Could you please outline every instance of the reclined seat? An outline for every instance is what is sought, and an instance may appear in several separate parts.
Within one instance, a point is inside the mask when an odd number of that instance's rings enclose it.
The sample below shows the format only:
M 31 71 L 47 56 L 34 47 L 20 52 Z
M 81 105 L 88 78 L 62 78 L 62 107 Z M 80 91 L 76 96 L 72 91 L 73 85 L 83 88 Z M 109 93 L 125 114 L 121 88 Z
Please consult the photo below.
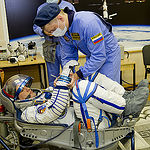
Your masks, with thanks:
M 79 124 L 75 125 L 77 123 L 74 123 L 74 125 L 69 126 L 66 124 L 56 124 L 52 123 L 46 124 L 29 123 L 22 120 L 21 119 L 21 112 L 19 109 L 15 108 L 13 101 L 12 101 L 8 98 L 4 96 L 2 92 L 0 92 L 0 98 L 2 103 L 5 107 L 12 117 L 11 121 L 13 121 L 14 126 L 15 130 L 19 132 L 23 137 L 33 139 L 31 140 L 46 141 L 51 145 L 57 146 L 65 148 L 80 148 L 80 147 L 91 150 L 96 149 L 95 142 L 95 134 L 94 129 L 92 132 L 88 132 L 82 123 L 82 127 L 78 129 Z M 128 134 L 134 131 L 134 130 L 133 126 L 129 127 L 113 127 L 103 130 L 98 130 L 99 140 L 99 147 L 97 148 L 102 148 L 111 147 L 126 136 Z M 75 141 L 74 139 L 79 139 Z M 77 128 L 76 130 L 74 129 Z

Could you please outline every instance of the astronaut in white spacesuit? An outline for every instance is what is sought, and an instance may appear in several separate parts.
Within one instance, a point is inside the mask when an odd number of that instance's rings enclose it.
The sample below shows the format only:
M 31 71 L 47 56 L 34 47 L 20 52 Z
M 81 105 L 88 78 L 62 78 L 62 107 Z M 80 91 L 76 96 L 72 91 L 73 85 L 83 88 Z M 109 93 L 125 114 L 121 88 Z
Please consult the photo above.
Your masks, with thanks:
M 22 112 L 21 117 L 22 120 L 33 123 L 49 123 L 53 121 L 56 121 L 53 123 L 65 123 L 69 125 L 73 123 L 75 121 L 74 118 L 74 112 L 72 107 L 68 108 L 69 96 L 70 92 L 68 87 L 66 87 L 66 84 L 70 83 L 70 78 L 68 77 L 70 73 L 71 69 L 68 67 L 73 66 L 79 64 L 75 61 L 70 61 L 70 62 L 66 64 L 63 68 L 62 74 L 61 75 L 57 83 L 57 86 L 53 89 L 52 87 L 46 89 L 43 93 L 41 90 L 37 89 L 31 89 L 30 87 L 32 83 L 32 78 L 26 75 L 22 75 L 22 74 L 15 75 L 8 79 L 3 88 L 2 91 L 5 96 L 9 98 L 13 101 L 15 106 Z
M 120 116 L 127 117 L 132 114 L 134 118 L 138 117 L 141 111 L 145 105 L 149 94 L 148 81 L 146 80 L 142 80 L 135 91 L 125 91 L 121 85 L 114 81 L 99 73 L 95 73 L 87 79 L 78 81 L 74 87 L 72 92 L 72 96 L 74 109 L 71 107 L 67 107 L 70 100 L 70 91 L 67 86 L 70 81 L 69 75 L 71 70 L 69 66 L 77 65 L 77 61 L 70 61 L 64 66 L 63 71 L 61 75 L 56 84 L 56 86 L 53 90 L 52 95 L 50 95 L 50 92 L 45 92 L 43 93 L 39 90 L 30 90 L 31 82 L 32 78 L 24 75 L 16 75 L 10 78 L 5 84 L 2 90 L 6 96 L 14 100 L 15 106 L 22 111 L 21 118 L 25 121 L 33 123 L 48 123 L 52 122 L 71 125 L 75 120 L 74 110 L 77 117 L 81 119 L 86 126 L 88 119 L 92 124 L 92 129 L 96 126 L 100 129 L 106 128 L 111 126 L 111 122 L 113 118 L 113 114 L 116 114 Z M 15 87 L 14 91 L 9 87 Z M 38 104 L 42 102 L 44 104 Z M 46 91 L 50 90 L 48 88 Z

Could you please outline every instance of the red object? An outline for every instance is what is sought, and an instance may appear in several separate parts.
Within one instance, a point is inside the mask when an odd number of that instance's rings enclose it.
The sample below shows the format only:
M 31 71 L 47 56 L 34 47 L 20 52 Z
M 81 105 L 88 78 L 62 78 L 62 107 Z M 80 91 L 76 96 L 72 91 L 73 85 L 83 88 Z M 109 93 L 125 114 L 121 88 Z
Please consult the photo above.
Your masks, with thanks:
M 7 96 L 11 98 L 13 98 L 15 97 L 9 94 L 3 89 L 3 91 L 6 95 Z
M 5 108 L 1 103 L 0 105 L 0 114 L 2 111 L 3 113 Z

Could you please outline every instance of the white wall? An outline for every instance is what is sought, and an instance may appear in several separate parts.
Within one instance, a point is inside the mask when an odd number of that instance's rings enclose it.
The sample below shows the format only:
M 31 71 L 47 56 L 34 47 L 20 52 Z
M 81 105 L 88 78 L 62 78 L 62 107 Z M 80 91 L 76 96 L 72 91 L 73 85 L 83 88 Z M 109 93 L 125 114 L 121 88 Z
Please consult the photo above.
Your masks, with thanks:
M 5 5 L 4 0 L 0 0 L 0 50 L 6 50 L 7 49 L 7 45 L 9 42 L 8 32 L 7 21 L 6 16 Z

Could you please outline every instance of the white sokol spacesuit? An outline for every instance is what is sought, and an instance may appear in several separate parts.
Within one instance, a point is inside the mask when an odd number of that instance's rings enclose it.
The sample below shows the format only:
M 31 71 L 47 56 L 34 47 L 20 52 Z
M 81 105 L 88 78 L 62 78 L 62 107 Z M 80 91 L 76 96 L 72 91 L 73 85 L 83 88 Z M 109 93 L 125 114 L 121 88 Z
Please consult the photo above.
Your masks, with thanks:
M 108 78 L 104 75 L 99 73 L 94 74 L 87 79 L 78 81 L 74 87 L 72 92 L 73 94 L 72 98 L 74 102 L 73 104 L 74 108 L 70 107 L 67 107 L 70 100 L 69 91 L 68 87 L 66 86 L 70 81 L 69 75 L 71 70 L 70 67 L 78 64 L 74 59 L 65 65 L 62 73 L 56 84 L 56 88 L 54 88 L 51 97 L 47 96 L 47 94 L 45 91 L 43 94 L 38 90 L 33 91 L 37 93 L 35 97 L 23 100 L 18 100 L 18 96 L 24 86 L 31 86 L 31 82 L 32 78 L 25 75 L 16 75 L 10 78 L 5 84 L 2 90 L 7 97 L 11 98 L 14 102 L 15 106 L 22 111 L 21 118 L 25 121 L 33 123 L 49 123 L 51 122 L 65 124 L 71 125 L 75 120 L 74 110 L 78 119 L 79 117 L 86 125 L 86 119 L 90 119 L 92 123 L 92 128 L 96 127 L 100 119 L 100 123 L 97 127 L 100 129 L 106 128 L 111 126 L 110 121 L 112 117 L 111 113 L 120 115 L 124 112 L 128 115 L 134 113 L 135 108 L 131 108 L 136 102 L 136 100 L 140 100 L 136 106 L 141 106 L 138 111 L 140 112 L 144 106 L 144 105 L 147 100 L 149 92 L 147 79 L 141 83 L 137 89 L 134 94 L 131 93 L 125 97 L 125 90 L 121 85 L 114 81 Z M 16 86 L 19 85 L 19 87 L 16 92 Z M 46 102 L 42 104 L 38 104 L 38 102 Z M 124 111 L 129 108 L 130 111 Z M 123 97 L 127 98 L 126 101 Z M 135 98 L 136 94 L 138 97 Z

